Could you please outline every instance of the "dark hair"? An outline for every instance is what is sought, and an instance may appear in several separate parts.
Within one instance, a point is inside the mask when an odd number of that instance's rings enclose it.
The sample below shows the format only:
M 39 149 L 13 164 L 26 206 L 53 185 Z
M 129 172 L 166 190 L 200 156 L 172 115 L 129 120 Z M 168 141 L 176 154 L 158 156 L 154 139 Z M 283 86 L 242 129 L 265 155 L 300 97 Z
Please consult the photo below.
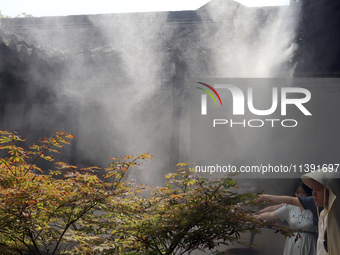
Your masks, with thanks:
M 306 194 L 308 196 L 312 196 L 312 194 L 313 190 L 307 186 L 302 182 L 301 181 L 298 187 L 301 186 Z

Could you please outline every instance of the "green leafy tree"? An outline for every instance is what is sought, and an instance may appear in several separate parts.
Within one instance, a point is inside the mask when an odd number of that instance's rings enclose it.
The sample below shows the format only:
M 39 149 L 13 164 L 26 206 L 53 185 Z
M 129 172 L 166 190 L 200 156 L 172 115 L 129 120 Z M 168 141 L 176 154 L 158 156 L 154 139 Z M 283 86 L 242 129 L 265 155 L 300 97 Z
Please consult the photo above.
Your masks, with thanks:
M 0 9 L 0 19 L 5 18 L 11 18 L 9 16 L 2 14 L 2 11 Z
M 53 153 L 59 153 L 59 149 L 75 137 L 64 132 L 57 132 L 55 136 L 41 140 L 39 145 L 35 144 L 24 149 L 25 140 L 13 132 L 0 131 L 0 142 L 4 157 L 0 158 L 0 247 L 2 254 L 24 254 L 28 252 L 32 254 L 58 254 L 65 253 L 77 247 L 77 238 L 68 238 L 77 232 L 77 224 L 88 214 L 93 214 L 97 207 L 105 203 L 107 199 L 124 194 L 127 190 L 123 182 L 125 171 L 135 162 L 129 162 L 124 165 L 119 165 L 114 162 L 106 169 L 112 182 L 105 182 L 99 179 L 95 172 L 97 167 L 80 168 L 61 162 L 55 162 L 55 169 L 44 173 L 38 165 L 39 161 L 49 161 L 54 162 Z
M 16 17 L 20 17 L 27 18 L 33 17 L 33 15 L 25 13 L 26 12 L 22 12 L 22 13 L 16 16 Z
M 73 135 L 58 131 L 53 137 L 42 139 L 39 143 L 28 146 L 26 141 L 14 132 L 0 131 L 0 254 L 139 254 L 189 254 L 196 249 L 216 251 L 221 244 L 227 245 L 240 241 L 240 234 L 249 231 L 258 232 L 261 227 L 272 228 L 287 235 L 292 234 L 272 223 L 255 220 L 252 216 L 252 207 L 258 204 L 253 194 L 239 192 L 236 181 L 230 177 L 218 179 L 209 179 L 198 175 L 188 163 L 179 164 L 180 169 L 167 175 L 168 181 L 164 187 L 152 188 L 141 185 L 137 187 L 123 181 L 128 169 L 137 165 L 139 161 L 152 158 L 149 154 L 111 158 L 112 162 L 106 169 L 105 179 L 100 179 L 97 174 L 98 167 L 79 168 L 62 162 L 55 162 L 53 155 L 75 138 Z M 41 161 L 47 161 L 54 167 L 50 170 L 41 169 Z
M 25 17 L 23 18 L 33 17 L 33 15 L 25 13 L 26 12 L 24 12 L 20 14 L 15 17 Z M 0 19 L 5 18 L 11 18 L 10 16 L 2 14 L 2 12 L 0 9 Z
M 282 227 L 277 226 L 271 222 L 256 221 L 252 216 L 252 206 L 258 205 L 253 194 L 238 192 L 237 182 L 230 177 L 213 180 L 201 177 L 195 173 L 194 169 L 190 168 L 188 163 L 178 164 L 181 168 L 175 173 L 167 174 L 169 180 L 165 187 L 152 189 L 150 195 L 145 196 L 145 186 L 142 190 L 144 195 L 123 197 L 119 200 L 110 201 L 102 209 L 104 213 L 98 218 L 92 218 L 92 226 L 99 226 L 96 235 L 97 239 L 93 244 L 87 243 L 87 249 L 92 248 L 93 254 L 189 254 L 196 250 L 209 250 L 218 252 L 218 247 L 223 244 L 228 245 L 235 243 L 240 243 L 240 234 L 249 231 L 259 233 L 261 227 L 272 228 L 287 235 L 291 234 Z

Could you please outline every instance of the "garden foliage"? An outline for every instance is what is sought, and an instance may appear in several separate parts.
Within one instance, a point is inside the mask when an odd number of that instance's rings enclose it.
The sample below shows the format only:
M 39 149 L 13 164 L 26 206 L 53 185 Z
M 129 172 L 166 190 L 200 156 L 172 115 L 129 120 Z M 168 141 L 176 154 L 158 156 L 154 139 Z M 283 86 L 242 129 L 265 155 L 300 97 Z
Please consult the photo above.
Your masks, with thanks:
M 289 235 L 284 229 L 273 224 L 255 220 L 251 215 L 253 206 L 258 204 L 253 194 L 239 192 L 236 181 L 231 177 L 214 180 L 197 175 L 189 163 L 178 164 L 179 168 L 176 172 L 166 175 L 168 181 L 164 187 L 152 188 L 141 185 L 137 187 L 125 182 L 126 170 L 139 164 L 140 160 L 151 159 L 149 154 L 111 158 L 112 162 L 105 170 L 104 180 L 96 172 L 103 169 L 96 167 L 81 168 L 61 162 L 56 162 L 53 155 L 58 154 L 60 149 L 76 137 L 63 131 L 50 138 L 43 138 L 39 143 L 27 146 L 27 141 L 14 132 L 0 131 L 0 145 L 1 152 L 0 167 L 0 254 L 185 254 L 198 249 L 207 250 L 215 250 L 222 244 L 228 245 L 235 242 L 239 242 L 240 234 L 249 231 L 258 232 L 261 227 L 269 227 Z M 51 169 L 42 169 L 42 161 L 53 162 Z

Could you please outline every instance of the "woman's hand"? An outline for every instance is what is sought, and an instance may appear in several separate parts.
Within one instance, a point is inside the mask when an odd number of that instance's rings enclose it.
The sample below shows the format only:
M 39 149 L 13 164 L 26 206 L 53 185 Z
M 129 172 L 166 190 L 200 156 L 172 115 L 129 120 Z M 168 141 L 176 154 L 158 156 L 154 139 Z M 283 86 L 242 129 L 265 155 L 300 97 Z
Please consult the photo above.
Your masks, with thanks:
M 259 214 L 255 214 L 254 213 L 253 218 L 257 220 L 261 220 L 261 215 Z
M 259 195 L 258 198 L 259 201 L 269 201 L 269 195 L 267 194 L 261 194 L 263 195 Z

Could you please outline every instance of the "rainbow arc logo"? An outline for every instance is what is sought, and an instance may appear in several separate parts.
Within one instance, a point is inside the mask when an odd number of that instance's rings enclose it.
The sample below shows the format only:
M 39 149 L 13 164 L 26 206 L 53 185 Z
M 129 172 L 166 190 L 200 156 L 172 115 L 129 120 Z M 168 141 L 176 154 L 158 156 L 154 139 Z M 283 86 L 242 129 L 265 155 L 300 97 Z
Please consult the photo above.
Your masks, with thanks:
M 206 115 L 207 113 L 207 98 L 206 94 L 202 94 L 201 100 L 202 98 L 202 104 L 201 113 L 202 115 Z M 220 97 L 216 90 L 211 86 L 207 84 L 201 82 L 197 82 L 197 83 L 207 87 L 208 88 L 216 95 L 219 101 L 221 106 L 222 106 L 222 102 Z M 208 90 L 204 88 L 198 87 L 197 88 L 202 90 L 208 94 L 213 100 L 215 104 L 216 107 L 217 105 L 217 103 L 212 93 Z
M 215 93 L 215 94 L 218 98 L 221 105 L 222 107 L 222 102 L 220 97 L 216 90 L 211 86 L 207 84 L 200 82 L 196 82 L 199 84 L 203 85 L 207 87 Z M 216 105 L 217 105 L 216 101 L 214 97 L 209 90 L 199 87 L 197 87 L 197 88 L 202 90 L 206 92 L 206 93 L 210 95 L 210 96 L 213 100 L 215 104 Z

